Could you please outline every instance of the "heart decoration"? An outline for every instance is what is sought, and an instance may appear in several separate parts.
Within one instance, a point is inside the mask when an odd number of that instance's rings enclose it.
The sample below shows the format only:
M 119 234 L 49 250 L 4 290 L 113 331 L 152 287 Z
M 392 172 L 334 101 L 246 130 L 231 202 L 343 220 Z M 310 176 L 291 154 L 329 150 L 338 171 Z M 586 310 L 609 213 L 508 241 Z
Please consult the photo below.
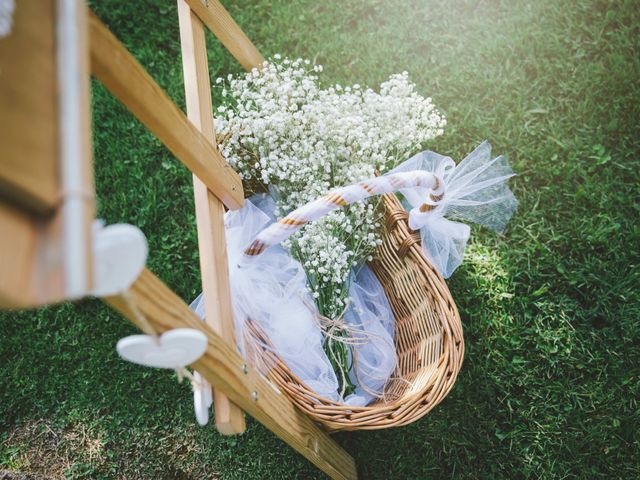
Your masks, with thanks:
M 116 224 L 103 227 L 100 221 L 95 221 L 93 229 L 94 275 L 94 286 L 92 294 L 99 297 L 112 296 L 127 290 L 138 277 L 145 266 L 148 252 L 146 237 L 137 227 L 127 224 Z
M 116 346 L 118 354 L 125 360 L 141 365 L 158 368 L 175 369 L 183 368 L 193 363 L 203 355 L 207 347 L 207 336 L 202 332 L 194 329 L 184 328 L 178 328 L 166 332 L 157 338 L 149 335 L 133 335 L 120 339 Z
M 192 383 L 194 396 L 194 408 L 197 421 L 201 426 L 205 426 L 209 420 L 209 410 L 213 402 L 212 395 L 212 390 L 211 386 L 197 370 L 193 375 L 193 379 Z

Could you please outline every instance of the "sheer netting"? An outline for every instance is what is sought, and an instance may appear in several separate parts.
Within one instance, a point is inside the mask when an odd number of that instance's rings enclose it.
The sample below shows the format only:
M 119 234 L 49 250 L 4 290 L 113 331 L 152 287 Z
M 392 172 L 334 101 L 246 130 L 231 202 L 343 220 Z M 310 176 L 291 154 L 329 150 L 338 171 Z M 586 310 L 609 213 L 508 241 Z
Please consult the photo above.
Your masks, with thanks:
M 462 262 L 464 249 L 470 234 L 470 227 L 454 220 L 476 223 L 501 233 L 519 204 L 507 184 L 508 179 L 515 175 L 505 157 L 501 156 L 491 159 L 491 145 L 485 141 L 457 166 L 452 159 L 430 151 L 421 152 L 388 173 L 422 170 L 433 172 L 445 182 L 445 193 L 441 201 L 435 203 L 435 208 L 427 214 L 420 212 L 419 207 L 425 203 L 429 192 L 425 189 L 415 188 L 401 191 L 405 206 L 410 212 L 409 224 L 411 228 L 421 231 L 423 249 L 427 257 L 447 279 Z
M 350 327 L 350 333 L 355 341 L 351 350 L 353 365 L 350 375 L 351 381 L 356 387 L 355 393 L 345 397 L 345 403 L 354 406 L 363 406 L 378 398 L 384 398 L 384 387 L 396 367 L 397 359 L 394 341 L 394 319 L 391 308 L 381 284 L 371 269 L 367 266 L 363 266 L 357 274 L 352 272 L 349 293 L 351 303 L 344 316 L 345 323 Z

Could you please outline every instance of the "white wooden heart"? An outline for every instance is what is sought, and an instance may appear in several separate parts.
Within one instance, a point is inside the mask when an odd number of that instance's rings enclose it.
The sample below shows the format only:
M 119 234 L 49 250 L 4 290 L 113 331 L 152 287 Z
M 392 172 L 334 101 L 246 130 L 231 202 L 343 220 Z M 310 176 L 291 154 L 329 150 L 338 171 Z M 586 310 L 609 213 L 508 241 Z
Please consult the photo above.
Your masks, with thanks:
M 125 360 L 145 366 L 170 369 L 183 368 L 199 359 L 207 349 L 207 336 L 202 332 L 194 329 L 184 328 L 169 330 L 157 338 L 149 335 L 132 335 L 119 340 L 116 347 L 118 354 Z
M 142 232 L 137 227 L 127 224 L 116 224 L 102 227 L 98 220 L 94 223 L 93 236 L 94 270 L 94 286 L 92 294 L 99 297 L 112 296 L 127 290 L 138 277 L 144 268 L 147 259 L 148 249 L 146 238 Z
M 194 408 L 197 421 L 201 426 L 205 426 L 209 420 L 209 410 L 213 402 L 212 395 L 212 390 L 211 386 L 197 370 L 193 375 L 193 378 Z

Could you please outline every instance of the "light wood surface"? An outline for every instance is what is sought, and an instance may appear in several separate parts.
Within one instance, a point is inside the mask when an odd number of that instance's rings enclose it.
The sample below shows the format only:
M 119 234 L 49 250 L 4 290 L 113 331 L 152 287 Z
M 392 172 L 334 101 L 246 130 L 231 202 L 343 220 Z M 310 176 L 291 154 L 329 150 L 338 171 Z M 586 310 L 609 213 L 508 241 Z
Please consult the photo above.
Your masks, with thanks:
M 191 366 L 202 374 L 214 387 L 224 391 L 233 402 L 255 418 L 332 478 L 339 479 L 356 479 L 357 475 L 354 460 L 307 416 L 295 407 L 290 400 L 243 360 L 234 347 L 230 345 L 194 314 L 185 303 L 151 272 L 145 269 L 128 291 L 128 296 L 159 335 L 173 328 L 193 328 L 204 332 L 208 339 L 208 346 L 204 356 Z M 143 326 L 130 309 L 128 301 L 120 297 L 110 297 L 105 300 L 139 327 Z
M 231 303 L 224 224 L 224 207 L 220 201 L 195 175 L 193 179 L 202 286 L 204 294 L 204 307 L 207 323 L 231 346 L 235 346 L 233 313 Z M 185 91 L 188 118 L 214 146 L 216 142 L 213 120 L 212 104 L 205 38 L 202 23 L 183 0 L 178 0 L 178 6 Z M 241 433 L 246 429 L 243 412 L 220 391 L 215 388 L 214 397 L 215 425 L 219 432 L 227 435 Z
M 22 211 L 0 200 L 0 227 L 3 232 L 0 236 L 0 281 L 0 306 L 6 308 L 14 308 L 34 304 L 36 294 L 33 283 L 34 269 L 34 261 L 37 249 L 38 234 L 36 222 Z
M 0 308 L 29 308 L 57 302 L 65 300 L 64 265 L 65 256 L 62 247 L 62 210 L 58 208 L 53 216 L 46 219 L 42 219 L 26 211 L 22 207 L 0 200 L 0 273 Z
M 20 0 L 16 6 L 12 33 L 0 41 L 0 196 L 18 204 L 30 211 L 42 215 L 52 212 L 59 200 L 59 193 L 56 78 L 55 0 Z
M 92 73 L 152 132 L 162 141 L 173 154 L 181 161 L 230 209 L 240 208 L 243 203 L 243 193 L 240 178 L 226 162 L 217 149 L 205 138 L 127 50 L 95 15 L 91 14 L 89 21 L 91 60 Z
M 214 34 L 246 70 L 250 71 L 254 67 L 259 68 L 264 60 L 258 50 L 241 29 L 219 1 L 215 0 L 186 0 L 193 11 Z

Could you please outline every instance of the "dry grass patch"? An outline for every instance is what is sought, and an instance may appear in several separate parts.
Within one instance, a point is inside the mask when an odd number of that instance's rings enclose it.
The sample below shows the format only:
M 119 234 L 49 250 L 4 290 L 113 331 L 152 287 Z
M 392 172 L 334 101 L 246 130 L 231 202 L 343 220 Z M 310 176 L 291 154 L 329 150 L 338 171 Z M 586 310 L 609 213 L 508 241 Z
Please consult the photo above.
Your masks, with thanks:
M 3 442 L 3 448 L 10 452 L 10 461 L 8 466 L 13 470 L 36 475 L 44 475 L 49 479 L 64 479 L 77 470 L 79 466 L 94 468 L 104 464 L 106 460 L 104 445 L 99 435 L 89 429 L 86 425 L 78 423 L 69 425 L 66 429 L 55 427 L 49 420 L 39 419 L 15 427 Z

